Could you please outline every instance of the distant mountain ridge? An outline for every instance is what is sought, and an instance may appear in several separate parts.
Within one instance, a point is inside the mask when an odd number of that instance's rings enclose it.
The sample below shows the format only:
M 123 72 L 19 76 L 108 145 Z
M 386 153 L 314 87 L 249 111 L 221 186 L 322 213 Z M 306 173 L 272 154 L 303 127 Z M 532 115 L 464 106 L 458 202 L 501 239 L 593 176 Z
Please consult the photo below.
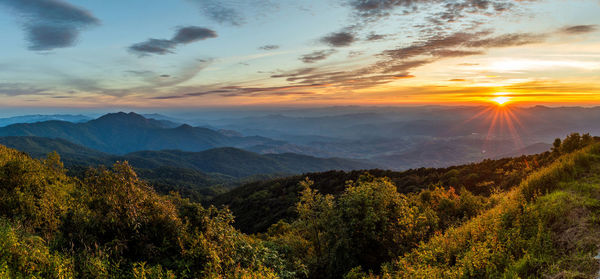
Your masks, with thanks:
M 23 123 L 31 123 L 49 121 L 54 120 L 70 122 L 75 123 L 79 123 L 88 121 L 93 119 L 89 117 L 84 115 L 60 114 L 46 115 L 36 114 L 34 115 L 27 115 L 10 117 L 4 118 L 0 118 L 0 127 L 2 127 L 14 124 Z
M 176 150 L 148 151 L 140 151 L 122 155 L 112 155 L 98 151 L 60 139 L 54 139 L 35 137 L 0 137 L 0 144 L 25 152 L 36 158 L 42 158 L 52 151 L 58 152 L 67 166 L 87 166 L 104 165 L 109 166 L 118 161 L 127 161 L 136 168 L 151 169 L 170 167 L 200 171 L 206 173 L 211 173 L 229 176 L 235 178 L 242 178 L 255 175 L 274 174 L 297 174 L 317 171 L 367 169 L 378 168 L 375 164 L 362 161 L 338 158 L 320 158 L 309 156 L 289 153 L 283 154 L 259 154 L 235 148 L 228 147 L 211 149 L 199 152 L 187 152 Z
M 175 123 L 164 120 L 149 119 L 133 112 L 129 113 L 120 112 L 107 114 L 99 118 L 82 123 L 75 123 L 56 120 L 33 123 L 27 123 L 15 124 L 0 128 L 0 136 L 33 136 L 51 138 L 59 138 L 100 151 L 112 154 L 124 154 L 136 151 L 149 150 L 177 149 L 187 151 L 201 151 L 218 147 L 237 147 L 241 148 L 264 144 L 273 145 L 281 142 L 258 136 L 248 137 L 237 136 L 229 134 L 227 135 L 211 129 L 190 126 L 186 124 L 174 127 Z

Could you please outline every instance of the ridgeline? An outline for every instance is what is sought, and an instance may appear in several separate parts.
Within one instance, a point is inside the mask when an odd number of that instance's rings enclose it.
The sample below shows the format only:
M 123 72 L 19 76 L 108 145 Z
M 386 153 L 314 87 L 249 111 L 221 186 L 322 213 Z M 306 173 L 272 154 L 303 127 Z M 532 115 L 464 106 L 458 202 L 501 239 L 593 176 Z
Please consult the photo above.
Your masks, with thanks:
M 20 151 L 0 146 L 0 277 L 5 278 L 545 278 L 593 278 L 598 270 L 597 256 L 600 239 L 600 145 L 587 135 L 573 134 L 563 141 L 557 141 L 551 152 L 510 159 L 496 160 L 445 169 L 425 169 L 399 173 L 386 172 L 358 173 L 331 172 L 246 185 L 219 199 L 237 207 L 247 203 L 258 226 L 250 226 L 243 229 L 261 233 L 245 234 L 238 229 L 230 210 L 200 205 L 176 194 L 161 195 L 139 177 L 127 163 L 117 163 L 111 168 L 91 168 L 80 178 L 69 177 L 57 153 L 52 153 L 45 159 L 33 159 Z M 261 201 L 265 206 L 261 215 L 256 207 Z M 273 205 L 279 196 L 281 203 Z

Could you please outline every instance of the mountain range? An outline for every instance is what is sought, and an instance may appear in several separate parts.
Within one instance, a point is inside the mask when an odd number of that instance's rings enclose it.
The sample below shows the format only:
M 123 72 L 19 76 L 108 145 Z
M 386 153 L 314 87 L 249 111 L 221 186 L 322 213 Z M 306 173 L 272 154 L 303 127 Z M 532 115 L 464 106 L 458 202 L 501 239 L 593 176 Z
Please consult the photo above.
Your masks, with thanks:
M 122 155 L 113 155 L 72 143 L 63 139 L 56 139 L 25 136 L 12 136 L 8 137 L 0 137 L 0 144 L 25 152 L 36 158 L 43 158 L 49 153 L 55 151 L 60 154 L 62 159 L 66 166 L 89 165 L 93 166 L 102 165 L 109 166 L 118 161 L 127 161 L 133 166 L 139 168 L 150 169 L 168 166 L 187 169 L 192 169 L 208 173 L 216 173 L 238 178 L 261 174 L 294 174 L 298 173 L 331 170 L 371 169 L 381 167 L 376 164 L 364 161 L 339 158 L 320 158 L 292 153 L 272 154 L 260 154 L 231 147 L 215 148 L 199 152 L 188 152 L 177 150 L 145 151 L 134 152 Z
M 22 123 L 32 123 L 48 121 L 56 120 L 57 121 L 62 121 L 71 122 L 75 123 L 86 122 L 93 119 L 89 117 L 84 115 L 60 114 L 46 115 L 37 114 L 35 115 L 27 115 L 10 117 L 4 118 L 0 118 L 0 127 L 9 126 L 7 125 Z
M 25 123 L 15 124 L 0 128 L 0 136 L 33 136 L 51 138 L 59 138 L 110 154 L 124 154 L 135 151 L 150 150 L 177 149 L 187 151 L 200 151 L 218 147 L 249 147 L 264 144 L 276 144 L 278 141 L 258 136 L 245 137 L 225 134 L 207 128 L 195 127 L 185 124 L 177 126 L 172 121 L 149 119 L 135 113 L 126 113 L 120 112 L 108 114 L 96 119 L 81 123 L 75 123 L 55 120 L 33 123 Z
M 139 151 L 179 150 L 187 152 L 198 152 L 214 148 L 232 147 L 260 154 L 272 154 L 291 153 L 323 158 L 335 157 L 374 162 L 381 167 L 396 170 L 424 167 L 445 167 L 479 161 L 484 159 L 537 153 L 547 150 L 555 137 L 564 137 L 571 127 L 588 127 L 579 132 L 592 132 L 599 130 L 591 123 L 600 120 L 600 110 L 596 108 L 549 108 L 545 107 L 515 108 L 509 112 L 515 116 L 493 120 L 494 112 L 484 107 L 350 108 L 331 108 L 328 116 L 326 110 L 299 110 L 260 114 L 256 112 L 247 116 L 227 111 L 230 118 L 219 118 L 218 114 L 206 115 L 204 120 L 192 117 L 168 116 L 162 114 L 110 113 L 89 121 L 75 122 L 53 120 L 33 123 L 21 123 L 0 127 L 0 136 L 30 136 L 63 139 L 76 144 L 112 155 L 122 155 Z M 509 118 L 513 126 L 514 130 L 509 130 Z

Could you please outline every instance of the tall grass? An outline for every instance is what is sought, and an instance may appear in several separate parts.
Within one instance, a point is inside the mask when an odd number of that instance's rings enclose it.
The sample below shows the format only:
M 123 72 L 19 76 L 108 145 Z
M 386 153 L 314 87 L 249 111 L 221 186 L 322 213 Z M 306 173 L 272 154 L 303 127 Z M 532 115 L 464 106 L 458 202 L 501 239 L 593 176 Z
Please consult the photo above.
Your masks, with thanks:
M 547 193 L 556 189 L 560 182 L 572 180 L 583 172 L 589 170 L 592 162 L 593 161 L 598 159 L 600 152 L 600 144 L 594 144 L 583 149 L 563 156 L 559 158 L 552 164 L 532 174 L 521 183 L 518 188 L 523 196 L 528 200 L 532 200 L 536 196 Z
M 551 233 L 547 228 L 548 223 L 533 204 L 538 197 L 558 189 L 565 182 L 571 181 L 589 171 L 592 165 L 600 156 L 600 144 L 595 144 L 584 149 L 562 156 L 550 165 L 532 174 L 511 190 L 496 196 L 499 201 L 496 206 L 458 227 L 448 229 L 445 233 L 436 235 L 408 254 L 391 264 L 384 267 L 383 277 L 398 278 L 517 278 L 524 276 L 536 278 L 542 276 L 555 259 L 556 253 L 552 240 Z

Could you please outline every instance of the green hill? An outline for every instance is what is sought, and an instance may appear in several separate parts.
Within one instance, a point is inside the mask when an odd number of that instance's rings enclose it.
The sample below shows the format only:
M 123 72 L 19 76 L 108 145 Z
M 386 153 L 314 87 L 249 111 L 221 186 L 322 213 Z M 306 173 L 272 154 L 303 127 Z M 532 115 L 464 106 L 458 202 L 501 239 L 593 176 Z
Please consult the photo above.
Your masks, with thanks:
M 174 150 L 154 151 L 141 151 L 120 156 L 108 154 L 98 151 L 60 139 L 53 139 L 37 137 L 0 137 L 0 143 L 24 152 L 36 158 L 43 158 L 49 153 L 55 151 L 59 153 L 66 167 L 71 170 L 71 174 L 81 176 L 89 166 L 97 166 L 102 165 L 109 166 L 119 161 L 127 161 L 139 172 L 141 177 L 148 180 L 154 187 L 162 193 L 176 191 L 187 197 L 191 197 L 197 200 L 213 196 L 246 181 L 260 178 L 321 171 L 333 170 L 370 169 L 377 165 L 360 161 L 335 158 L 322 158 L 293 154 L 269 154 L 263 155 L 234 148 L 217 148 L 199 152 L 186 152 Z
M 253 182 L 235 188 L 212 199 L 209 203 L 230 208 L 236 217 L 236 226 L 243 231 L 252 233 L 265 231 L 273 224 L 281 219 L 292 220 L 296 215 L 295 205 L 299 200 L 299 194 L 303 188 L 298 184 L 307 178 L 314 182 L 315 189 L 324 194 L 338 195 L 343 192 L 346 187 L 346 181 L 355 181 L 366 173 L 373 176 L 390 178 L 400 193 L 412 193 L 440 185 L 457 189 L 464 188 L 475 194 L 482 195 L 489 195 L 492 191 L 508 189 L 519 182 L 530 173 L 552 162 L 553 158 L 550 151 L 536 155 L 524 156 L 494 160 L 485 160 L 479 163 L 443 168 L 427 168 L 413 169 L 401 172 L 373 169 L 366 171 L 333 171 L 300 175 Z
M 539 155 L 489 161 L 445 169 L 423 169 L 400 173 L 378 171 L 368 174 L 337 172 L 315 174 L 290 189 L 283 179 L 241 188 L 251 196 L 232 195 L 242 203 L 270 205 L 279 196 L 295 213 L 273 224 L 262 234 L 248 235 L 236 230 L 230 210 L 206 207 L 175 195 L 160 195 L 138 177 L 128 164 L 116 164 L 110 169 L 92 169 L 80 178 L 69 177 L 55 154 L 38 161 L 21 152 L 0 146 L 0 278 L 595 278 L 599 269 L 596 257 L 600 242 L 600 145 L 588 135 L 573 134 L 563 141 L 556 141 L 552 151 Z M 256 215 L 257 223 L 277 212 L 263 211 L 263 216 Z M 292 205 L 286 202 L 293 197 Z
M 375 168 L 375 164 L 354 160 L 335 158 L 320 158 L 290 153 L 282 154 L 259 154 L 235 148 L 217 148 L 199 152 L 186 152 L 174 150 L 154 151 L 145 151 L 130 153 L 122 157 L 133 165 L 143 168 L 151 168 L 168 165 L 194 169 L 209 173 L 218 173 L 238 178 L 261 174 L 291 174 L 329 170 L 346 170 Z
M 235 178 L 243 178 L 255 175 L 272 174 L 290 174 L 331 170 L 374 169 L 377 165 L 362 161 L 337 158 L 320 158 L 290 153 L 280 154 L 259 154 L 235 148 L 216 148 L 200 152 L 186 152 L 177 150 L 145 151 L 135 152 L 120 156 L 108 154 L 98 151 L 60 139 L 53 139 L 37 137 L 0 137 L 0 143 L 25 152 L 36 158 L 45 157 L 49 152 L 57 151 L 67 166 L 111 165 L 118 161 L 127 161 L 133 166 L 140 169 L 153 169 L 163 167 L 171 167 L 185 169 L 191 169 L 207 173 L 211 173 L 228 176 Z
M 55 155 L 45 160 L 36 160 L 18 151 L 0 145 L 0 278 L 212 278 L 239 277 L 252 278 L 275 275 L 271 268 L 263 263 L 272 260 L 281 261 L 277 253 L 264 245 L 262 241 L 239 234 L 231 225 L 229 212 L 201 206 L 175 196 L 161 196 L 137 177 L 134 171 L 126 164 L 116 164 L 112 170 L 96 169 L 89 172 L 81 180 L 65 176 L 65 171 Z M 245 260 L 247 254 L 254 255 L 262 254 L 258 258 Z

